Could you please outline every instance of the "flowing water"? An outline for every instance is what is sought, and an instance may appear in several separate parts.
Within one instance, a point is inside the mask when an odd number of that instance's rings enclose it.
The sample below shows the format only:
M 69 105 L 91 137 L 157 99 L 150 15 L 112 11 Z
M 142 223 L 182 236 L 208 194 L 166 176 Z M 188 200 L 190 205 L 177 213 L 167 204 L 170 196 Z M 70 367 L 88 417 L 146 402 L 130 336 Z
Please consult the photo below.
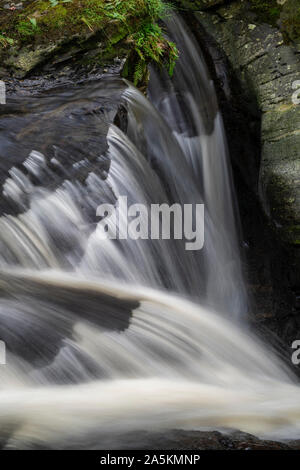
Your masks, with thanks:
M 93 444 L 96 436 L 106 435 L 105 447 L 116 446 L 116 435 L 139 431 L 236 429 L 279 439 L 300 437 L 299 387 L 293 376 L 273 353 L 249 332 L 246 319 L 248 307 L 239 254 L 237 217 L 225 136 L 213 86 L 200 51 L 182 21 L 175 17 L 168 21 L 169 35 L 179 44 L 181 56 L 172 79 L 162 72 L 152 69 L 148 99 L 131 85 L 112 77 L 101 83 L 87 83 L 76 91 L 51 92 L 16 111 L 17 103 L 7 103 L 11 112 L 2 118 L 1 154 L 14 156 L 16 163 L 3 185 L 3 194 L 11 210 L 0 218 L 0 336 L 7 346 L 7 364 L 0 366 L 0 435 L 4 448 L 52 447 L 101 447 L 103 440 Z M 201 251 L 186 251 L 184 240 L 102 239 L 98 229 L 97 207 L 104 202 L 118 206 L 120 196 L 127 197 L 128 204 L 200 204 L 205 203 L 205 244 Z M 125 133 L 112 123 L 119 101 L 127 112 Z M 16 156 L 24 153 L 28 156 L 22 165 Z M 127 216 L 119 206 L 121 222 Z M 107 149 L 103 138 L 107 130 L 108 122 Z

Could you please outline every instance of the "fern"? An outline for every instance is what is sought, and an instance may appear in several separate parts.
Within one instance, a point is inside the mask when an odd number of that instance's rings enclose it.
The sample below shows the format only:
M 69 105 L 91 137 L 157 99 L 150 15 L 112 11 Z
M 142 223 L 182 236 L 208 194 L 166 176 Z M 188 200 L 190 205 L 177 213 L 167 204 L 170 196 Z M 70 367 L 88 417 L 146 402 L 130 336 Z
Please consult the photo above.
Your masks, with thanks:
M 147 62 L 144 60 L 142 59 L 138 61 L 135 67 L 134 76 L 134 85 L 137 86 L 143 79 L 147 71 Z
M 170 77 L 172 77 L 174 73 L 174 68 L 175 70 L 176 63 L 179 57 L 179 52 L 177 47 L 176 44 L 170 41 L 168 43 L 170 49 L 169 54 L 169 59 L 168 70 Z
M 141 29 L 136 33 L 132 37 L 134 44 L 134 48 L 138 58 L 134 75 L 134 80 L 135 84 L 139 83 L 145 75 L 147 67 L 147 63 L 153 62 L 159 65 L 166 65 L 170 76 L 172 77 L 178 56 L 178 49 L 174 43 L 165 39 L 162 29 L 156 24 L 151 23 L 148 21 L 142 25 Z
M 14 41 L 14 40 L 1 34 L 0 35 L 0 47 L 1 45 L 4 49 L 5 48 L 10 45 L 13 45 Z

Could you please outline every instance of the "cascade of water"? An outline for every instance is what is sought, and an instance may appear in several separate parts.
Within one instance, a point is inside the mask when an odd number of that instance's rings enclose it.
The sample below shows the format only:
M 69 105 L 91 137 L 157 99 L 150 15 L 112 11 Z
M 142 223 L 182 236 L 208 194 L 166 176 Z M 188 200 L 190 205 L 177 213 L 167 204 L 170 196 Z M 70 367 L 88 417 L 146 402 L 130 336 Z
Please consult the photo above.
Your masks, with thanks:
M 14 167 L 4 186 L 4 193 L 19 209 L 20 215 L 3 215 L 0 220 L 0 336 L 7 344 L 7 366 L 0 366 L 0 420 L 2 432 L 8 436 L 7 446 L 28 447 L 38 444 L 62 448 L 74 441 L 85 448 L 91 446 L 91 434 L 120 432 L 169 429 L 239 429 L 264 436 L 283 437 L 300 437 L 299 389 L 292 376 L 272 353 L 233 320 L 245 313 L 247 303 L 241 271 L 235 220 L 234 199 L 224 132 L 212 82 L 209 78 L 201 53 L 181 21 L 175 17 L 167 22 L 169 33 L 180 46 L 181 56 L 173 79 L 152 69 L 148 99 L 129 84 L 121 99 L 128 112 L 127 135 L 111 124 L 108 135 L 107 155 L 95 157 L 92 164 L 83 160 L 75 165 L 85 176 L 80 179 L 65 180 L 54 188 L 45 188 L 43 183 L 50 170 L 42 153 L 33 151 L 25 163 L 26 173 Z M 201 251 L 186 252 L 184 240 L 102 239 L 98 231 L 96 213 L 100 203 L 119 204 L 119 196 L 126 196 L 129 204 L 142 204 L 150 209 L 151 204 L 205 204 L 205 244 Z M 96 168 L 109 160 L 110 164 L 98 172 Z M 60 163 L 54 158 L 52 166 L 61 169 Z M 127 214 L 120 212 L 121 223 Z

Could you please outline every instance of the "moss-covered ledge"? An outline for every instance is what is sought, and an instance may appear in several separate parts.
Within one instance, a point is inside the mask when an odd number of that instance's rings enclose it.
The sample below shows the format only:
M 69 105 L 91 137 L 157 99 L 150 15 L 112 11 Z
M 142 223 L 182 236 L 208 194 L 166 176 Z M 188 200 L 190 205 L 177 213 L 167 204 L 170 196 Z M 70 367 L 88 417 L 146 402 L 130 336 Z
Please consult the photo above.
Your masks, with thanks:
M 132 54 L 135 62 L 130 77 L 137 83 L 142 80 L 145 73 L 147 64 L 151 61 L 167 65 L 171 73 L 177 56 L 177 51 L 175 45 L 163 38 L 163 32 L 156 22 L 166 14 L 166 5 L 160 0 L 23 0 L 24 9 L 18 10 L 10 10 L 4 8 L 5 1 L 0 0 L 0 50 L 1 76 L 9 75 L 21 78 L 25 76 L 40 64 L 61 53 L 79 54 L 92 50 L 92 54 L 85 54 L 83 60 L 104 64 L 116 57 L 120 57 Z

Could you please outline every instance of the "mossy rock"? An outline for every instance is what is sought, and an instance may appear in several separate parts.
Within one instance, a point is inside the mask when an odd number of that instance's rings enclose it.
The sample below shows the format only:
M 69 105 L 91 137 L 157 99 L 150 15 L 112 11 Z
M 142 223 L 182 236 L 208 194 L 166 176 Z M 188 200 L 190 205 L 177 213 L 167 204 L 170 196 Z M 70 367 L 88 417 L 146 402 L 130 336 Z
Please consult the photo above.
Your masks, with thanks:
M 209 9 L 213 7 L 221 5 L 225 3 L 225 0 L 183 0 L 180 2 L 184 8 L 188 8 L 188 9 L 196 11 L 199 10 L 204 10 Z
M 256 13 L 260 21 L 268 23 L 274 26 L 276 25 L 280 17 L 282 6 L 277 0 L 250 0 L 251 10 Z
M 125 1 L 117 0 L 24 0 L 24 9 L 12 11 L 5 9 L 0 9 L 0 59 L 3 67 L 12 75 L 23 77 L 40 63 L 48 60 L 50 55 L 57 54 L 61 50 L 65 53 L 69 46 L 84 51 L 94 49 L 100 52 L 92 58 L 100 64 L 115 57 L 128 54 L 135 49 L 139 51 L 141 57 L 146 64 L 152 60 L 163 63 L 168 62 L 168 55 L 175 55 L 172 44 L 164 38 L 162 30 L 154 23 L 163 16 L 166 10 L 162 0 L 129 0 Z M 143 31 L 144 44 L 138 35 Z
M 286 42 L 299 42 L 300 38 L 300 4 L 299 0 L 284 0 L 280 1 L 276 0 L 250 0 L 251 10 L 257 14 L 259 20 L 280 28 Z
M 283 6 L 280 18 L 280 23 L 281 29 L 286 39 L 300 44 L 300 4 L 299 0 L 287 0 Z

